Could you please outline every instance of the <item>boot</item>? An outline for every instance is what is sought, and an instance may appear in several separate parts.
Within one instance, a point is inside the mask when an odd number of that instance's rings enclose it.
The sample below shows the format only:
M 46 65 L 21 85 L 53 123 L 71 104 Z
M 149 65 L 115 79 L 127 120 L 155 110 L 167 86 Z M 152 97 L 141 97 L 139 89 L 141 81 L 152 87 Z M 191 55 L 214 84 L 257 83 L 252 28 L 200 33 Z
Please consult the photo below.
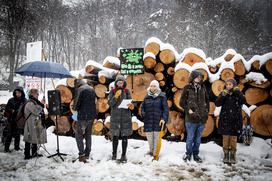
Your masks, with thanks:
M 120 161 L 122 163 L 126 163 L 127 161 L 126 155 L 122 155 Z
M 231 164 L 235 164 L 237 162 L 236 157 L 236 151 L 231 150 L 230 153 L 230 162 Z
M 79 162 L 87 163 L 85 162 L 87 162 L 86 159 L 85 155 L 80 155 L 79 158 Z
M 192 161 L 191 160 L 191 155 L 189 154 L 185 154 L 183 158 L 184 162 Z
M 117 156 L 116 152 L 115 154 L 114 152 L 112 155 L 112 160 L 116 160 Z
M 223 151 L 224 153 L 223 163 L 227 164 L 230 163 L 230 151 L 228 149 L 224 149 Z

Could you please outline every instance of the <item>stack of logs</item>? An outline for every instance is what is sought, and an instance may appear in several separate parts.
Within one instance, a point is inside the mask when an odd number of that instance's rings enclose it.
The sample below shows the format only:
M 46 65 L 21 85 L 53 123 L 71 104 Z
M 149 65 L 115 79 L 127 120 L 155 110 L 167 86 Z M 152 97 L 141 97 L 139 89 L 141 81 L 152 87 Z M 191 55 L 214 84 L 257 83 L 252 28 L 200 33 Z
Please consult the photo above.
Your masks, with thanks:
M 159 81 L 160 86 L 163 92 L 165 92 L 170 112 L 168 122 L 165 129 L 165 133 L 169 133 L 178 137 L 184 138 L 185 129 L 183 108 L 180 105 L 180 100 L 183 89 L 188 82 L 190 71 L 182 68 L 175 71 L 177 63 L 175 52 L 170 49 L 160 49 L 160 44 L 155 42 L 150 42 L 145 47 L 145 53 L 152 56 L 144 56 L 144 62 L 145 70 L 144 74 L 131 76 L 127 76 L 127 87 L 131 90 L 135 108 L 132 114 L 142 121 L 141 112 L 141 104 L 146 94 L 150 82 L 155 79 Z M 246 95 L 247 106 L 256 105 L 256 109 L 252 111 L 250 118 L 243 110 L 243 116 L 244 124 L 250 121 L 253 126 L 254 132 L 262 136 L 271 136 L 272 132 L 272 88 L 271 84 L 272 66 L 272 59 L 268 59 L 261 67 L 258 60 L 254 61 L 251 65 L 250 71 L 262 73 L 266 77 L 267 81 L 260 84 L 250 81 L 246 79 L 247 70 L 242 60 L 235 61 L 234 66 L 234 70 L 227 68 L 221 70 L 220 79 L 210 82 L 209 80 L 210 74 L 215 74 L 219 71 L 221 63 L 214 67 L 207 65 L 209 69 L 200 68 L 196 69 L 204 75 L 205 84 L 210 96 L 210 110 L 208 119 L 202 136 L 205 137 L 209 136 L 217 126 L 218 118 L 214 116 L 215 105 L 214 102 L 216 98 L 224 88 L 224 80 L 229 77 L 235 78 L 241 91 Z M 71 116 L 74 111 L 72 108 L 75 89 L 74 88 L 74 81 L 76 78 L 85 79 L 91 82 L 94 88 L 97 98 L 96 108 L 99 113 L 99 117 L 98 121 L 94 122 L 93 130 L 93 134 L 106 134 L 110 126 L 110 121 L 104 121 L 109 120 L 110 110 L 107 97 L 109 89 L 109 84 L 114 81 L 116 74 L 110 78 L 102 74 L 98 76 L 100 69 L 90 64 L 85 67 L 85 75 L 74 78 L 67 79 L 67 85 L 60 85 L 56 87 L 61 93 L 61 100 L 64 112 L 68 112 L 58 118 L 59 124 L 59 133 L 65 134 L 71 132 Z M 195 64 L 201 62 L 205 63 L 205 60 L 200 56 L 192 52 L 182 56 L 181 62 L 192 67 Z M 105 60 L 103 66 L 107 69 L 119 71 L 120 65 L 115 64 L 110 61 Z M 133 130 L 142 137 L 146 137 L 142 126 L 139 126 L 138 122 L 133 122 Z M 229 54 L 224 57 L 225 62 L 231 61 L 234 56 L 233 54 Z

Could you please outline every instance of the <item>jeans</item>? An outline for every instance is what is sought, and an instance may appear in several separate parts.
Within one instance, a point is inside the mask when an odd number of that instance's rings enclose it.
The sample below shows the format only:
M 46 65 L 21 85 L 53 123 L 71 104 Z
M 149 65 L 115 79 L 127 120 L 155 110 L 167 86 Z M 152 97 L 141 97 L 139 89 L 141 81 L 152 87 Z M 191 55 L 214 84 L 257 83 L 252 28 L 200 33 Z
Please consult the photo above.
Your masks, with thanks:
M 146 136 L 149 144 L 150 152 L 150 154 L 151 152 L 153 156 L 156 155 L 157 148 L 157 144 L 159 137 L 160 132 L 146 132 Z
M 79 155 L 82 156 L 82 155 L 89 156 L 90 154 L 92 141 L 91 138 L 91 133 L 92 129 L 93 121 L 85 120 L 78 120 L 75 127 L 76 127 L 75 133 L 75 137 L 77 144 L 79 152 Z M 83 140 L 85 137 L 86 142 L 85 143 L 86 145 L 84 150 L 84 144 Z
M 185 123 L 187 135 L 186 144 L 186 154 L 189 155 L 198 155 L 199 153 L 199 148 L 200 146 L 202 133 L 204 129 L 205 125 L 201 123 L 193 123 L 187 122 Z

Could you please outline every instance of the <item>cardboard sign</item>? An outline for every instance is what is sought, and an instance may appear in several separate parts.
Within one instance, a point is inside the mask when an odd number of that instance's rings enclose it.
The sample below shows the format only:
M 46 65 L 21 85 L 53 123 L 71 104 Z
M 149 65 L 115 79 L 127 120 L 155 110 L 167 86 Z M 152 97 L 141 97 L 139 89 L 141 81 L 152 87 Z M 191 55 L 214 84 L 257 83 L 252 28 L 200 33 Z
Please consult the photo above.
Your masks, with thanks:
M 132 75 L 145 73 L 144 72 L 143 57 L 144 53 L 144 49 L 142 48 L 131 48 L 127 49 L 122 49 L 120 50 L 120 54 L 121 66 L 120 64 L 121 70 L 121 74 L 124 75 Z

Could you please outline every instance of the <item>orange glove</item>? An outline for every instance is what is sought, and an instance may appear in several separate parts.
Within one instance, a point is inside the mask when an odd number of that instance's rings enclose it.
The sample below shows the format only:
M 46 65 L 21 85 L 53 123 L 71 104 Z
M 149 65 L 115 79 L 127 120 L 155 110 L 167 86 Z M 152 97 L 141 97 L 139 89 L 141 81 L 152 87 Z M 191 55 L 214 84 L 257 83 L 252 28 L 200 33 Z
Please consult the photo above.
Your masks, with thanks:
M 116 90 L 115 97 L 116 99 L 119 98 L 122 92 L 122 90 L 118 90 L 117 92 Z

